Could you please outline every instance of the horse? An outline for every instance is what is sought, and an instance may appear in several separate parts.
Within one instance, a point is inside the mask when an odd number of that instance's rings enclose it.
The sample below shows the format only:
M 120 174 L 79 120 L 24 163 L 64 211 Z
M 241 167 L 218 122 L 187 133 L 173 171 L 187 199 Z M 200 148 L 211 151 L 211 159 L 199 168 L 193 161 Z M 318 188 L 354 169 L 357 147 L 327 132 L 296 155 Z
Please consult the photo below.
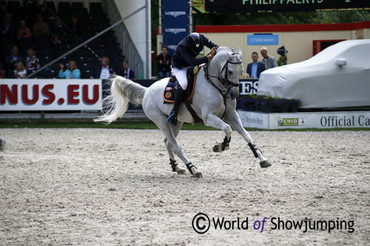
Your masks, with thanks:
M 196 85 L 191 105 L 197 116 L 202 119 L 205 125 L 222 130 L 225 134 L 224 140 L 213 147 L 214 152 L 221 152 L 229 149 L 231 138 L 232 130 L 231 126 L 241 135 L 248 144 L 255 157 L 259 159 L 261 168 L 266 168 L 272 165 L 262 154 L 262 151 L 255 145 L 249 133 L 245 130 L 239 117 L 236 111 L 236 99 L 239 95 L 239 79 L 243 71 L 242 54 L 239 47 L 236 52 L 230 47 L 219 47 L 215 56 L 202 68 L 198 71 Z M 179 165 L 175 158 L 175 153 L 185 165 L 192 176 L 201 178 L 202 174 L 195 165 L 190 162 L 178 144 L 176 140 L 184 122 L 189 123 L 194 123 L 194 117 L 187 109 L 183 103 L 180 107 L 176 126 L 165 122 L 172 109 L 173 104 L 164 104 L 162 96 L 165 88 L 168 84 L 169 78 L 162 79 L 154 83 L 149 87 L 144 87 L 128 79 L 116 75 L 113 79 L 110 90 L 110 95 L 104 99 L 104 103 L 106 103 L 108 110 L 94 121 L 99 122 L 111 123 L 124 114 L 127 110 L 129 102 L 138 105 L 142 105 L 144 112 L 149 119 L 155 123 L 165 136 L 164 142 L 169 155 L 170 163 L 173 172 L 180 174 L 185 174 L 186 170 Z

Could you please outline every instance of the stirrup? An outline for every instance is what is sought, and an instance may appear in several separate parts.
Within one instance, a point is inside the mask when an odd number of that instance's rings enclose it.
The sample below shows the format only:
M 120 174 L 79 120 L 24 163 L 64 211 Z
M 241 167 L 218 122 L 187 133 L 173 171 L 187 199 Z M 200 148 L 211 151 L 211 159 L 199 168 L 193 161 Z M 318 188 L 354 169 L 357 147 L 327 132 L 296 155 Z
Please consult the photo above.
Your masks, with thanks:
M 171 113 L 167 119 L 166 122 L 169 123 L 176 125 L 177 121 L 177 114 L 173 113 Z

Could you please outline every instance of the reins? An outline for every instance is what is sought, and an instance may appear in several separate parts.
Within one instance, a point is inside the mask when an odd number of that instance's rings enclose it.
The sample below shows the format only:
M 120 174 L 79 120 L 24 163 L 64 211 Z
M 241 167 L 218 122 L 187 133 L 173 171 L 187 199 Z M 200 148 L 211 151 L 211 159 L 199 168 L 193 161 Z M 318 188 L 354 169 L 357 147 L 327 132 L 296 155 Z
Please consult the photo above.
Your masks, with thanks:
M 234 83 L 228 79 L 228 73 L 229 69 L 228 65 L 231 64 L 240 64 L 243 62 L 241 61 L 235 62 L 228 60 L 227 61 L 221 70 L 220 76 L 215 76 L 210 74 L 209 71 L 209 63 L 206 64 L 205 73 L 206 78 L 208 82 L 220 92 L 224 99 L 227 98 L 228 98 L 227 95 L 229 91 L 232 87 L 239 87 L 239 84 Z M 215 78 L 220 81 L 226 91 L 226 92 L 218 87 L 210 78 Z M 225 70 L 225 76 L 223 79 L 222 75 L 224 70 Z M 231 54 L 234 55 L 235 53 Z
M 223 98 L 225 109 L 224 113 L 221 117 L 221 120 L 225 115 L 227 110 L 227 106 L 226 99 L 228 98 L 228 94 L 231 88 L 235 87 L 239 87 L 239 84 L 236 84 L 231 81 L 229 81 L 228 76 L 228 72 L 229 70 L 228 65 L 231 64 L 240 64 L 243 62 L 241 61 L 235 62 L 228 60 L 227 61 L 221 70 L 220 76 L 215 76 L 210 74 L 209 71 L 209 66 L 210 62 L 205 65 L 205 76 L 207 81 L 215 88 L 219 91 Z M 225 90 L 220 89 L 210 78 L 215 78 L 220 81 L 223 86 Z M 226 71 L 225 74 L 225 78 L 221 78 L 224 70 Z M 231 54 L 234 55 L 235 53 Z

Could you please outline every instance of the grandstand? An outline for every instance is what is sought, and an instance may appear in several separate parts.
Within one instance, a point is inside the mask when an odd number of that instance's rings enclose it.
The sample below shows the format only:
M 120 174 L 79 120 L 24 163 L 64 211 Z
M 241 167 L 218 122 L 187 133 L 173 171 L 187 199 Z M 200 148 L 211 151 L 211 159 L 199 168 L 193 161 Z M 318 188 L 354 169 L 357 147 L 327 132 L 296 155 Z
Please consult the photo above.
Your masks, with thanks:
M 101 64 L 100 59 L 105 56 L 109 57 L 111 70 L 118 74 L 122 68 L 122 63 L 124 59 L 129 59 L 132 68 L 136 71 L 138 77 L 149 73 L 144 65 L 149 61 L 145 61 L 135 45 L 135 40 L 132 40 L 124 23 L 114 29 L 110 29 L 102 35 L 67 56 L 62 55 L 102 31 L 109 28 L 112 24 L 123 17 L 116 5 L 118 1 L 34 1 L 17 1 L 0 1 L 0 24 L 2 31 L 10 29 L 7 33 L 1 33 L 1 52 L 0 63 L 1 77 L 10 78 L 14 77 L 14 67 L 6 60 L 11 54 L 12 46 L 17 45 L 23 60 L 25 58 L 27 49 L 32 48 L 36 50 L 36 56 L 39 60 L 41 67 L 60 57 L 60 59 L 48 66 L 39 73 L 32 77 L 43 78 L 57 78 L 60 68 L 59 63 L 67 64 L 71 60 L 75 60 L 81 72 L 81 78 L 90 78 L 94 69 Z M 49 29 L 48 33 L 44 35 L 38 35 L 34 27 L 37 22 L 40 14 L 41 14 Z M 32 34 L 30 38 L 19 37 L 18 30 L 23 20 Z M 5 19 L 11 17 L 10 24 L 5 23 Z M 59 17 L 61 21 L 59 25 L 58 21 Z

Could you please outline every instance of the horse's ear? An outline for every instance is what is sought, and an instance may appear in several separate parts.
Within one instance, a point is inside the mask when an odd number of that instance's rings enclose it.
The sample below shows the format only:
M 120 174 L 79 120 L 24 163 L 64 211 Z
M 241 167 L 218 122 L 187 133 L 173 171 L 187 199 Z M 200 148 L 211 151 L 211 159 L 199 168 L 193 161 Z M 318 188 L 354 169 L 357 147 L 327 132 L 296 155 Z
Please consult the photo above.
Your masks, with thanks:
M 240 48 L 238 46 L 237 50 L 237 53 L 241 56 L 242 56 L 242 52 Z

